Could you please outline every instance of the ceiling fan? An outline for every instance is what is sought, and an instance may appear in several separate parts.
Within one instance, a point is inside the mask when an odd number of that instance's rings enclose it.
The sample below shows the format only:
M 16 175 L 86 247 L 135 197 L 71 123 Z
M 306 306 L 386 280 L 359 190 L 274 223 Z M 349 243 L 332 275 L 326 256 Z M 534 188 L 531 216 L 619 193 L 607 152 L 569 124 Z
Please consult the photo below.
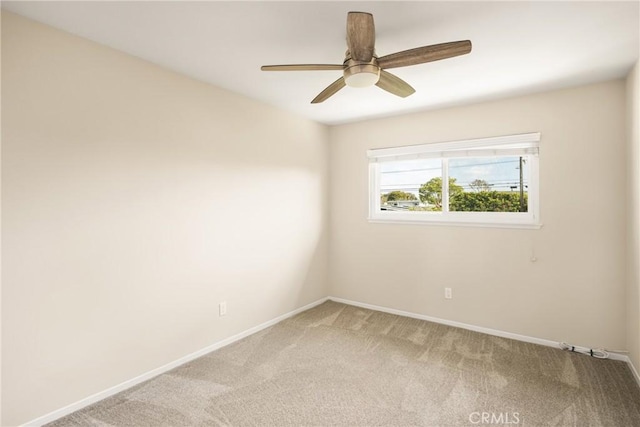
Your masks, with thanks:
M 415 65 L 440 60 L 466 54 L 471 51 L 472 45 L 469 40 L 451 42 L 415 48 L 379 57 L 375 53 L 375 28 L 372 14 L 363 12 L 349 12 L 347 18 L 347 50 L 345 59 L 342 65 L 332 64 L 265 65 L 260 68 L 264 71 L 298 71 L 321 70 L 342 70 L 344 75 L 330 85 L 311 101 L 312 104 L 323 102 L 347 85 L 354 87 L 365 87 L 375 85 L 388 92 L 404 98 L 415 92 L 414 88 L 401 79 L 385 70 L 387 69 Z

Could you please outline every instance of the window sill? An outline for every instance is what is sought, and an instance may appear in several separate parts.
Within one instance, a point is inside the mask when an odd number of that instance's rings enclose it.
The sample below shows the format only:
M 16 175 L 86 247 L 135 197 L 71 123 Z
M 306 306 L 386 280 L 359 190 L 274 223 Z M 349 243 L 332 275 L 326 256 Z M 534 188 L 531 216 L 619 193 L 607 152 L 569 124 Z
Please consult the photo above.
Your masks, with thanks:
M 416 219 L 402 219 L 368 218 L 368 223 L 391 224 L 414 225 L 439 226 L 466 227 L 487 228 L 520 229 L 541 229 L 544 224 L 538 223 L 521 223 L 515 222 L 511 223 L 507 222 L 483 222 L 461 221 L 424 220 Z

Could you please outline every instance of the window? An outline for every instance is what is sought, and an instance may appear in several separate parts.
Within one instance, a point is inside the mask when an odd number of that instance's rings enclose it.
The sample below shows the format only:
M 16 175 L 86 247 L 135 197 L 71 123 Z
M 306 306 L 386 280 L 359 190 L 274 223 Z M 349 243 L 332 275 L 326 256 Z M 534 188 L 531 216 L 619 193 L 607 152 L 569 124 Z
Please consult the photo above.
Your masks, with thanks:
M 540 133 L 532 133 L 480 139 L 369 150 L 370 186 L 370 221 L 390 221 L 529 228 L 539 228 L 538 183 L 538 152 Z

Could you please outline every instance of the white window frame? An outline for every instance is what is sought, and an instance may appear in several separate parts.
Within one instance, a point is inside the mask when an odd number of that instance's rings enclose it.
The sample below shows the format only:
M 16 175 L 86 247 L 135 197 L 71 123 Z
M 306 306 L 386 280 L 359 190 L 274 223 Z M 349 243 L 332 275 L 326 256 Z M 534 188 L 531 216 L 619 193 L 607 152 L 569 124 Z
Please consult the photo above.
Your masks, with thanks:
M 428 224 L 510 228 L 541 228 L 539 208 L 539 151 L 540 133 L 522 134 L 457 141 L 367 150 L 369 162 L 369 222 Z M 450 212 L 448 200 L 448 158 L 479 157 L 484 156 L 526 156 L 528 164 L 528 212 Z M 381 211 L 380 206 L 380 166 L 381 162 L 417 159 L 420 158 L 440 158 L 442 162 L 442 211 L 434 212 L 413 212 Z

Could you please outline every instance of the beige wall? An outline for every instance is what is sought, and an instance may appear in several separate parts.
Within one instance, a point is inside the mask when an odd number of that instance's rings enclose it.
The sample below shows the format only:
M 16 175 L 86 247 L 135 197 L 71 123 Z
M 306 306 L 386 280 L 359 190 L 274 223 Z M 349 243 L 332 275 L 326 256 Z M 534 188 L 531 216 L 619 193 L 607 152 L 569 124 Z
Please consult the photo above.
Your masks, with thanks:
M 640 122 L 640 85 L 640 66 L 638 62 L 627 77 L 627 117 L 629 149 L 628 156 L 628 198 L 629 202 L 628 219 L 629 228 L 627 246 L 628 271 L 627 292 L 626 300 L 627 304 L 627 345 L 630 352 L 629 356 L 637 372 L 640 372 Z
M 3 305 L 2 310 L 3 426 L 25 422 L 101 391 L 327 295 L 328 131 L 326 127 L 176 74 L 102 46 L 4 12 L 2 16 L 2 199 Z M 228 301 L 228 316 L 218 318 L 218 302 Z
M 331 208 L 330 293 L 334 296 L 504 331 L 556 341 L 568 341 L 578 345 L 619 349 L 625 347 L 625 199 L 626 195 L 625 150 L 625 90 L 623 80 L 475 105 L 339 126 L 331 129 Z M 522 133 L 541 132 L 540 160 L 541 230 L 530 230 L 367 223 L 368 179 L 366 149 Z M 444 287 L 453 287 L 453 300 L 444 300 Z M 538 262 L 529 262 L 533 250 Z

